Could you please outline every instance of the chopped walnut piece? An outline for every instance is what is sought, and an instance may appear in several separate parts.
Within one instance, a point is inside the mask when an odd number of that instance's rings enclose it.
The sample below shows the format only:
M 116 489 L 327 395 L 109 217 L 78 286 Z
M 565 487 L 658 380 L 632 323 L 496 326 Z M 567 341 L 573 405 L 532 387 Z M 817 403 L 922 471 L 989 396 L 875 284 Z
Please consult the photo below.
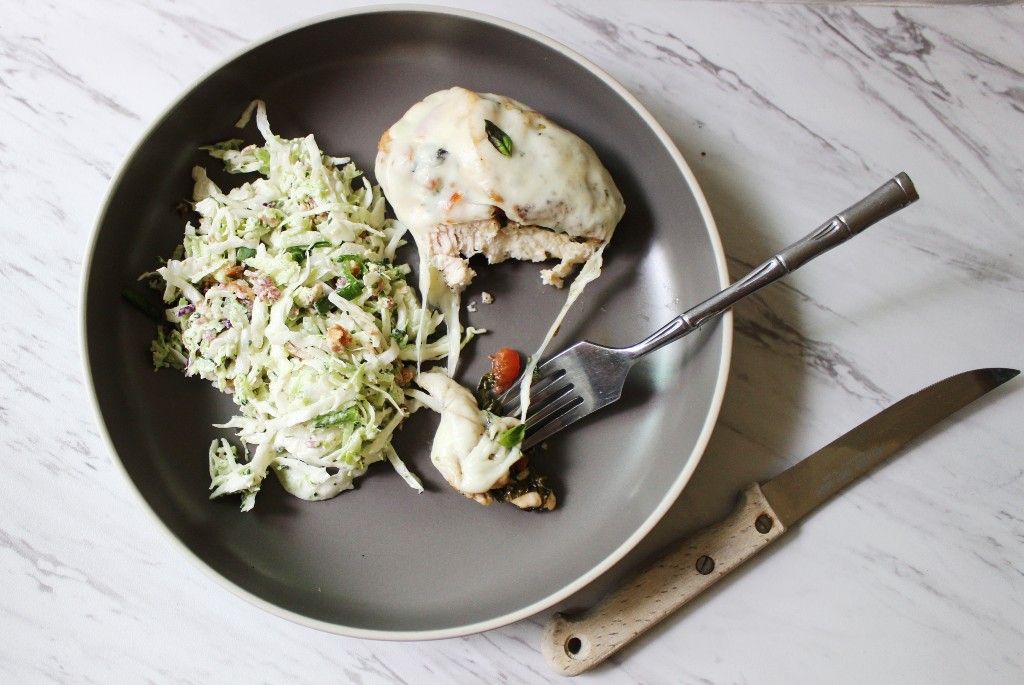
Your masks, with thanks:
M 231 279 L 235 279 L 242 275 L 244 268 L 242 265 L 234 265 L 229 267 L 224 270 L 224 277 Z
M 411 383 L 416 374 L 415 366 L 403 365 L 396 372 L 396 382 L 401 387 L 406 387 Z
M 543 501 L 539 493 L 535 491 L 530 491 L 507 501 L 520 509 L 535 509 L 541 507 L 543 503 Z
M 474 495 L 465 494 L 466 497 L 472 499 L 476 501 L 480 504 L 484 506 L 489 506 L 493 503 L 493 498 L 487 493 L 472 494 Z
M 253 301 L 255 294 L 250 286 L 244 281 L 234 280 L 225 284 L 224 288 L 235 294 L 241 299 L 249 302 Z
M 336 354 L 343 352 L 347 346 L 351 343 L 352 337 L 349 331 L 341 325 L 335 324 L 328 328 L 326 335 L 332 352 Z

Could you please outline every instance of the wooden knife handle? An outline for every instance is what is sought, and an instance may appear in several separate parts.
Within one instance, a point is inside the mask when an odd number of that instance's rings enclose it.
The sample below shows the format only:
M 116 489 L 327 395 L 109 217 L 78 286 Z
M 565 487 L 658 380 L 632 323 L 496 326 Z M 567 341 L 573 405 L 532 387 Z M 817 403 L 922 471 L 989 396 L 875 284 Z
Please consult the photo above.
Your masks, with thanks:
M 650 567 L 602 600 L 597 606 L 579 616 L 553 615 L 546 625 L 542 642 L 542 652 L 549 664 L 561 675 L 577 675 L 597 665 L 705 590 L 784 533 L 785 529 L 766 500 L 759 485 L 755 483 L 742 492 L 734 509 L 725 519 L 692 535 Z

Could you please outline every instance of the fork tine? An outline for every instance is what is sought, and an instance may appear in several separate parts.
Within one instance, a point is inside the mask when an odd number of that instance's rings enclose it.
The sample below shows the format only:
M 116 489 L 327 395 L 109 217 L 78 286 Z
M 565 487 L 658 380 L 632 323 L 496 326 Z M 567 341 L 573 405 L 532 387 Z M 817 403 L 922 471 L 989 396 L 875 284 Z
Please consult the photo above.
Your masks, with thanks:
M 532 414 L 528 414 L 526 423 L 527 431 L 535 426 L 542 425 L 550 417 L 559 413 L 569 406 L 583 401 L 579 394 L 572 392 L 572 386 L 566 386 L 563 393 L 553 398 L 546 404 L 542 406 Z
M 551 364 L 555 359 L 551 359 L 538 366 L 534 373 L 534 378 L 530 389 L 531 405 L 539 391 L 543 390 L 547 385 L 565 374 L 564 369 Z M 502 415 L 510 415 L 518 413 L 520 405 L 520 391 L 522 375 L 501 396 L 498 400 Z
M 591 408 L 588 402 L 581 402 L 566 412 L 553 419 L 535 431 L 527 435 L 523 444 L 523 450 L 527 450 L 541 443 L 548 438 L 566 427 L 590 414 Z
M 572 394 L 573 384 L 570 378 L 566 375 L 563 375 L 547 385 L 538 392 L 531 391 L 529 407 L 527 413 L 528 419 L 543 409 L 550 403 L 558 399 L 568 392 Z
M 546 389 L 564 377 L 564 372 L 560 369 L 556 369 L 554 372 L 539 379 L 535 379 L 530 388 L 530 401 L 531 405 L 538 393 Z M 508 394 L 502 395 L 508 399 L 501 406 L 503 414 L 508 415 L 518 413 L 521 404 L 520 399 L 519 385 L 518 383 L 506 393 L 513 393 L 509 396 Z

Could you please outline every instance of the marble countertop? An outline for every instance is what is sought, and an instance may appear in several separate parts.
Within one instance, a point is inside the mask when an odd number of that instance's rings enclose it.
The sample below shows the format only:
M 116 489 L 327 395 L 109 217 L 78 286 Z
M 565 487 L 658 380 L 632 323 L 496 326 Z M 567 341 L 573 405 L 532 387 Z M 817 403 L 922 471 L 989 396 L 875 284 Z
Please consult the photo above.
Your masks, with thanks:
M 1019 5 L 989 8 L 817 6 L 633 1 L 484 0 L 456 3 L 515 21 L 559 39 L 605 68 L 652 110 L 688 158 L 716 216 L 734 277 L 899 170 L 912 174 L 922 202 L 736 309 L 736 343 L 725 406 L 705 458 L 678 503 L 637 551 L 563 606 L 584 607 L 665 544 L 725 514 L 742 485 L 769 477 L 902 396 L 949 374 L 979 366 L 1024 366 L 1024 11 Z M 194 79 L 245 44 L 287 24 L 350 4 L 344 1 L 241 2 L 109 2 L 89 3 L 6 2 L 0 26 L 0 204 L 5 247 L 0 253 L 0 436 L 5 468 L 0 513 L 0 679 L 6 682 L 511 682 L 557 682 L 537 651 L 545 614 L 476 636 L 426 643 L 383 643 L 332 636 L 278 619 L 224 591 L 180 554 L 137 503 L 113 464 L 90 414 L 77 345 L 78 282 L 91 223 L 114 171 L 148 123 Z M 1019 432 L 1024 386 L 1018 381 L 984 399 L 799 526 L 786 540 L 581 681 L 607 683 L 1023 682 L 1024 675 L 1024 438 Z

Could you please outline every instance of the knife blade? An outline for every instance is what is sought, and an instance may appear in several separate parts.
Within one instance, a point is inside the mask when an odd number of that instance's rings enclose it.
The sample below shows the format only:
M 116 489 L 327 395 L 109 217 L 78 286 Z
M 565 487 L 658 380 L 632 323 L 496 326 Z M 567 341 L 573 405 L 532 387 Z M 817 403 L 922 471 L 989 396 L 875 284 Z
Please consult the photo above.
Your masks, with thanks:
M 1019 370 L 1003 368 L 983 368 L 957 374 L 925 388 L 893 404 L 761 486 L 762 491 L 779 520 L 787 527 L 792 525 L 856 480 L 873 470 L 926 430 L 995 388 L 1019 374 Z
M 561 675 L 576 675 L 592 668 L 719 580 L 775 540 L 806 515 L 893 456 L 908 443 L 955 412 L 1021 373 L 1017 370 L 1006 368 L 983 368 L 957 374 L 925 388 L 893 404 L 767 482 L 748 486 L 741 494 L 735 508 L 725 519 L 700 531 L 680 543 L 657 562 L 582 616 L 553 615 L 545 627 L 541 650 L 549 664 Z

